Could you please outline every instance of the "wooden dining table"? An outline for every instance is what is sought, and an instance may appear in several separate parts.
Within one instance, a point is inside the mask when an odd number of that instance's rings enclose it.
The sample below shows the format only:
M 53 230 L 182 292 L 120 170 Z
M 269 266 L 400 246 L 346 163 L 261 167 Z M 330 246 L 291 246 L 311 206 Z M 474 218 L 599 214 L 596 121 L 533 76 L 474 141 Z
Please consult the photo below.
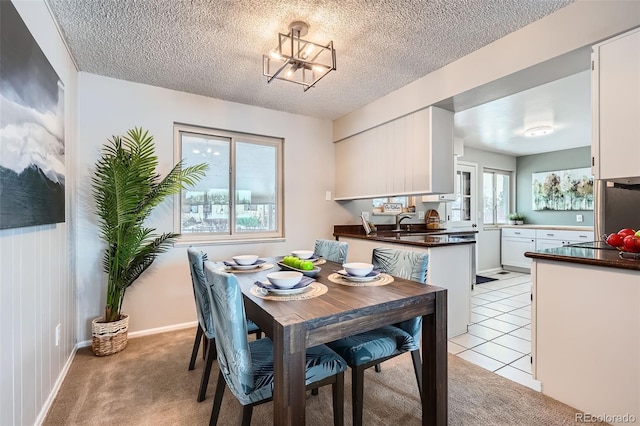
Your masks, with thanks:
M 298 426 L 305 424 L 305 353 L 307 348 L 419 316 L 423 317 L 421 342 L 423 395 L 422 404 L 422 425 L 446 425 L 448 408 L 447 357 L 447 289 L 395 277 L 392 283 L 381 286 L 354 286 L 334 283 L 327 278 L 337 270 L 342 269 L 341 265 L 330 261 L 320 265 L 321 271 L 314 277 L 317 282 L 325 285 L 328 291 L 320 296 L 304 300 L 267 300 L 252 294 L 251 289 L 257 280 L 266 281 L 266 275 L 280 269 L 277 263 L 281 258 L 265 258 L 274 268 L 249 273 L 245 271 L 236 274 L 242 289 L 247 317 L 254 321 L 273 342 L 274 352 L 274 425 Z

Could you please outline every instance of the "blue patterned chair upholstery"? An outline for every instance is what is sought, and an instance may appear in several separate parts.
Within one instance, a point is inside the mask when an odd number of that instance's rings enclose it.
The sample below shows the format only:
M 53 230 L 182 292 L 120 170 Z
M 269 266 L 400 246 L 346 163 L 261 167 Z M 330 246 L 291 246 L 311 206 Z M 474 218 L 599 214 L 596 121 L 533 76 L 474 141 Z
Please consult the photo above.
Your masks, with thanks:
M 362 426 L 363 416 L 364 371 L 375 365 L 377 370 L 381 362 L 407 352 L 411 353 L 414 370 L 421 398 L 422 398 L 422 366 L 419 348 L 422 317 L 418 317 L 397 324 L 386 326 L 360 334 L 337 340 L 328 344 L 332 349 L 344 358 L 352 369 L 352 384 L 353 426 Z M 374 267 L 395 276 L 425 283 L 428 265 L 428 254 L 390 248 L 374 248 L 372 256 Z
M 216 425 L 226 384 L 238 400 L 243 406 L 242 425 L 250 425 L 253 406 L 270 401 L 272 397 L 274 384 L 273 349 L 272 340 L 265 338 L 249 342 L 247 338 L 246 317 L 241 289 L 235 275 L 218 270 L 212 262 L 205 262 L 205 270 L 210 286 L 211 313 L 217 337 L 216 342 L 220 372 L 210 421 L 210 425 Z M 332 383 L 333 395 L 334 425 L 343 425 L 344 373 L 347 367 L 346 362 L 324 344 L 307 349 L 305 382 L 308 389 Z
M 324 258 L 327 260 L 342 264 L 346 262 L 348 249 L 348 243 L 339 241 L 333 240 L 316 239 L 315 243 L 314 254 L 315 254 Z
M 198 323 L 198 327 L 195 338 L 189 367 L 189 371 L 194 369 L 201 340 L 204 341 L 203 356 L 205 359 L 205 368 L 203 372 L 202 378 L 197 400 L 200 402 L 205 399 L 212 363 L 216 358 L 215 335 L 210 312 L 210 304 L 208 295 L 207 282 L 204 270 L 204 263 L 207 259 L 207 254 L 190 247 L 187 251 L 194 294 Z M 255 323 L 249 321 L 247 326 L 249 334 L 255 334 L 258 339 L 261 337 L 261 331 Z

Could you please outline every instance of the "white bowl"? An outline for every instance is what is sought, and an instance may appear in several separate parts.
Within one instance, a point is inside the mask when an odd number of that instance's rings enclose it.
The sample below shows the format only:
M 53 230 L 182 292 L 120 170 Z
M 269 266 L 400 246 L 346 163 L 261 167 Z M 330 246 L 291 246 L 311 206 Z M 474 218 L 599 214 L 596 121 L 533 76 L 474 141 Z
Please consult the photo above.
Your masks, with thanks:
M 358 276 L 365 276 L 370 273 L 373 269 L 373 265 L 369 263 L 352 262 L 354 263 L 346 263 L 342 265 L 345 270 L 349 275 Z
M 300 282 L 303 276 L 302 272 L 290 271 L 280 271 L 267 274 L 267 279 L 276 287 L 280 289 L 289 289 L 293 287 Z
M 296 250 L 291 252 L 293 256 L 295 256 L 301 259 L 307 259 L 311 258 L 314 252 L 310 250 Z
M 257 261 L 258 257 L 257 255 L 240 255 L 236 256 L 231 257 L 237 264 L 242 266 L 251 265 L 255 263 Z

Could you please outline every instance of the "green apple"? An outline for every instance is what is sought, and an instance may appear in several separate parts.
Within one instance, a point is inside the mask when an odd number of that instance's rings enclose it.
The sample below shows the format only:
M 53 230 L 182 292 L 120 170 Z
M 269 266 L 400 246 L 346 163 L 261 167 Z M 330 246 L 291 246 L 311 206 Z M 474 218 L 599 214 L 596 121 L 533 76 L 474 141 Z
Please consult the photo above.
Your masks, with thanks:
M 634 235 L 638 237 L 640 237 L 640 230 L 638 230 Z

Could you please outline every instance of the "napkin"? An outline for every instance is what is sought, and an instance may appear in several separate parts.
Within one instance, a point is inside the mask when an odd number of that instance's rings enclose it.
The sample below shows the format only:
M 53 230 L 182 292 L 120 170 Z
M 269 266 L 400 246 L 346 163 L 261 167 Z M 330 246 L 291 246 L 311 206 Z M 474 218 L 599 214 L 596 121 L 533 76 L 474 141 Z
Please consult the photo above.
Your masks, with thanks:
M 303 288 L 315 281 L 315 279 L 311 277 L 303 276 L 300 282 L 291 288 L 289 289 L 294 289 Z M 255 283 L 258 287 L 263 288 L 269 290 L 280 290 L 272 284 L 268 282 L 266 282 L 256 281 Z
M 263 264 L 267 261 L 262 259 L 257 259 L 253 264 L 249 265 L 240 265 L 238 264 L 234 261 L 233 260 L 229 261 L 223 261 L 223 263 L 227 266 L 231 267 L 238 266 L 250 266 Z

